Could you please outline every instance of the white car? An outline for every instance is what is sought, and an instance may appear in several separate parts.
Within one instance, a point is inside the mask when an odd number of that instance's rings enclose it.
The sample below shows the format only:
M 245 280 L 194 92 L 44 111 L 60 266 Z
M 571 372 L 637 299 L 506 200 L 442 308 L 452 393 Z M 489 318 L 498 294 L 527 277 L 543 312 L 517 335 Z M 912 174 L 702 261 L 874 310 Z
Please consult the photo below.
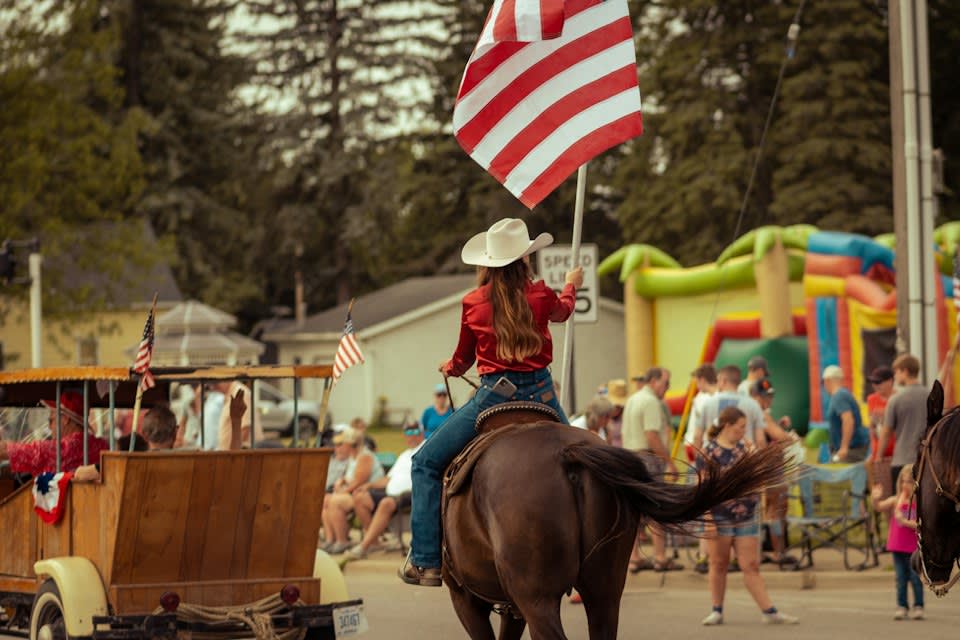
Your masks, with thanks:
M 293 425 L 294 407 L 293 398 L 288 396 L 274 386 L 259 380 L 256 385 L 257 392 L 256 411 L 261 415 L 261 422 L 264 430 L 279 432 L 280 436 L 293 436 Z M 318 403 L 300 398 L 298 405 L 299 420 L 301 437 L 312 437 L 316 434 L 319 417 L 320 407 Z

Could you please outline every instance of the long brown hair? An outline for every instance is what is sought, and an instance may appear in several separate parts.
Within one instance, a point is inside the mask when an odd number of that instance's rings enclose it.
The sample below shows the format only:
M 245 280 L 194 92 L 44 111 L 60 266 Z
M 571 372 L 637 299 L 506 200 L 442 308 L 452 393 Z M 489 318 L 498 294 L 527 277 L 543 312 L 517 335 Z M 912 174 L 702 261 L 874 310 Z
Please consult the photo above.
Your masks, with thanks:
M 543 340 L 526 296 L 526 286 L 533 276 L 528 262 L 520 258 L 502 268 L 482 267 L 478 268 L 478 282 L 480 286 L 490 284 L 489 300 L 492 307 L 493 326 L 497 340 L 497 357 L 505 362 L 521 362 L 527 358 L 540 352 Z
M 728 406 L 721 411 L 715 424 L 711 425 L 707 430 L 707 437 L 712 440 L 718 436 L 724 427 L 732 425 L 742 418 L 746 417 L 745 413 L 735 406 Z

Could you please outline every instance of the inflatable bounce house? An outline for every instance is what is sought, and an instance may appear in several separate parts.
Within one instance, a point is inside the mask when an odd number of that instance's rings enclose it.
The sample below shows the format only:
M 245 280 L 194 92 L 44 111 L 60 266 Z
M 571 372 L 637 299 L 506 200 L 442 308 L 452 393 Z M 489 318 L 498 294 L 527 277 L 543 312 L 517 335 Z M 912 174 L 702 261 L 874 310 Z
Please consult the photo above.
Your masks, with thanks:
M 766 357 L 775 389 L 774 415 L 789 415 L 797 431 L 803 435 L 810 425 L 821 426 L 826 406 L 819 373 L 829 364 L 839 364 L 847 377 L 846 384 L 862 403 L 866 418 L 866 397 L 872 390 L 865 378 L 874 367 L 891 363 L 895 355 L 896 295 L 891 236 L 872 238 L 849 233 L 823 232 L 807 224 L 788 227 L 762 227 L 744 235 L 727 248 L 715 262 L 686 269 L 661 250 L 647 245 L 628 245 L 605 259 L 598 270 L 601 275 L 618 273 L 624 289 L 628 377 L 639 375 L 652 365 L 668 367 L 678 382 L 702 362 L 712 362 L 719 367 L 734 363 L 745 372 L 747 359 L 758 354 Z M 951 297 L 952 256 L 960 239 L 960 223 L 950 223 L 936 230 L 939 271 L 937 305 L 942 309 L 939 340 L 941 362 L 956 336 L 957 307 Z M 694 388 L 668 395 L 667 402 L 683 427 Z M 954 372 L 947 392 L 960 399 L 960 366 Z

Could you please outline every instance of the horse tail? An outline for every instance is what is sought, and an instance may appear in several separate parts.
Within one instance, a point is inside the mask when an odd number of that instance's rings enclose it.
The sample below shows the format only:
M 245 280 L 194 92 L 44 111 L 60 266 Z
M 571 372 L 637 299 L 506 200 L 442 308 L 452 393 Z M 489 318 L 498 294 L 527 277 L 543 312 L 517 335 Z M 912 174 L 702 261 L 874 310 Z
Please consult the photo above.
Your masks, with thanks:
M 784 483 L 787 475 L 793 470 L 785 461 L 783 444 L 773 444 L 746 455 L 729 467 L 723 467 L 709 460 L 698 472 L 699 480 L 697 484 L 676 484 L 653 478 L 640 457 L 630 451 L 607 445 L 576 442 L 561 449 L 561 458 L 566 465 L 580 466 L 603 484 L 617 492 L 631 508 L 663 525 L 677 525 L 700 518 L 705 512 L 729 500 L 755 493 L 766 487 Z

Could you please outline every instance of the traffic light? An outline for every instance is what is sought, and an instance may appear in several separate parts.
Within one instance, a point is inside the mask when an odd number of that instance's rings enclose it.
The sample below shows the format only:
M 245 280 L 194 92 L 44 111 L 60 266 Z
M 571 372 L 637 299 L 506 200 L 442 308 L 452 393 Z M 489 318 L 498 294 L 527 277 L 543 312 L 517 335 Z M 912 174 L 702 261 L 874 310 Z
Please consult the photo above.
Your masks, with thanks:
M 15 256 L 9 244 L 9 241 L 4 241 L 0 248 L 0 281 L 4 284 L 9 284 L 14 278 L 16 270 L 16 261 Z

